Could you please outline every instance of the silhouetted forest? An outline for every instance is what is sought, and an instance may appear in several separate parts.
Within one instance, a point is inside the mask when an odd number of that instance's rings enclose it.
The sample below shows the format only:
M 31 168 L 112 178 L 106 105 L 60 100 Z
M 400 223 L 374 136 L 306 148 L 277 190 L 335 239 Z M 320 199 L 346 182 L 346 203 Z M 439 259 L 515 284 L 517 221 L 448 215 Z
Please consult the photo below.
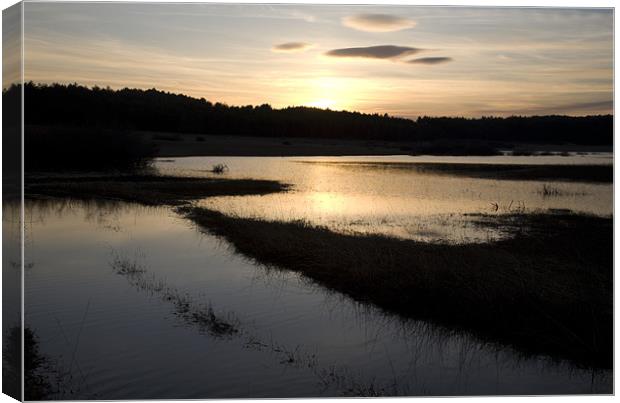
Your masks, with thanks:
M 256 106 L 233 106 L 156 90 L 91 88 L 75 84 L 67 85 L 43 85 L 30 82 L 25 85 L 25 124 L 67 127 L 95 127 L 99 129 L 112 129 L 232 135 L 303 137 L 349 139 L 412 141 L 447 140 L 479 140 L 499 142 L 566 143 L 589 145 L 611 145 L 613 141 L 613 115 L 603 115 L 581 117 L 557 116 L 460 118 L 456 117 L 423 117 L 413 120 L 377 114 L 363 114 L 358 112 L 336 111 L 305 107 L 290 107 L 276 110 L 267 104 Z M 17 85 L 4 91 L 4 97 L 20 90 Z

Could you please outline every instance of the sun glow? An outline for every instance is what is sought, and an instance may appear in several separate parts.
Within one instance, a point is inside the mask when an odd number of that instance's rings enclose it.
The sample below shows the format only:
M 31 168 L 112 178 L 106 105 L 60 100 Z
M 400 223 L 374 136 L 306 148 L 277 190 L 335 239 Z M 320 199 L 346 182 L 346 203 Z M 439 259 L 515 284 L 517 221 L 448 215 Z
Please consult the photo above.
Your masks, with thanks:
M 308 195 L 308 200 L 310 209 L 322 215 L 337 215 L 346 213 L 348 201 L 345 197 L 336 193 L 328 192 L 313 192 Z
M 327 108 L 333 109 L 333 106 L 337 104 L 335 100 L 331 99 L 318 99 L 317 101 L 311 102 L 307 104 L 308 106 L 313 107 L 324 109 L 329 109 Z
M 304 99 L 300 103 L 307 106 L 325 109 L 345 109 L 350 108 L 353 100 L 354 100 L 359 89 L 353 81 L 345 78 L 333 77 L 320 77 L 310 81 L 307 93 L 302 95 Z

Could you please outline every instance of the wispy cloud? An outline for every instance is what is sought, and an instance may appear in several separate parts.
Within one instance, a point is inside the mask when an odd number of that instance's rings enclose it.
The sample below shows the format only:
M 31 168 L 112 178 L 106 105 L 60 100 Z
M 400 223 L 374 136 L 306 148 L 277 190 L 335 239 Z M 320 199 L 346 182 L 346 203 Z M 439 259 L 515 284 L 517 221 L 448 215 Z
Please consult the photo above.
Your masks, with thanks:
M 277 44 L 272 47 L 272 51 L 277 52 L 299 52 L 304 51 L 312 47 L 313 45 L 308 43 L 302 42 L 286 42 L 288 43 Z
M 405 18 L 393 15 L 385 14 L 359 14 L 342 18 L 343 25 L 353 29 L 370 32 L 392 32 L 411 28 L 416 25 L 415 21 Z
M 609 114 L 613 114 L 613 99 L 606 100 L 585 102 L 563 103 L 559 103 L 545 104 L 528 102 L 523 105 L 506 108 L 497 107 L 493 108 L 483 108 L 472 111 L 472 115 L 501 115 L 505 116 L 516 115 L 548 115 L 553 114 L 582 115 Z
M 326 56 L 349 58 L 361 58 L 384 59 L 393 59 L 412 55 L 424 50 L 418 48 L 390 45 L 380 45 L 378 46 L 345 48 L 335 49 L 326 52 Z
M 406 61 L 406 63 L 413 64 L 421 64 L 432 65 L 445 63 L 453 61 L 454 60 L 450 57 L 426 57 L 422 58 L 419 58 Z

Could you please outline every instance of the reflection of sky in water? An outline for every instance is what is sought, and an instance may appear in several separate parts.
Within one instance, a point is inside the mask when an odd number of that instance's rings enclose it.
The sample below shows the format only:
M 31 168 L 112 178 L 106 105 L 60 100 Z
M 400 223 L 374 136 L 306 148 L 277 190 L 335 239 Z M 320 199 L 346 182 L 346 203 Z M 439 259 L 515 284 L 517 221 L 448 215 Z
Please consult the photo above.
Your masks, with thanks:
M 226 213 L 249 217 L 259 217 L 275 220 L 291 220 L 302 219 L 340 231 L 376 233 L 421 240 L 456 242 L 482 242 L 502 237 L 501 232 L 477 225 L 468 214 L 475 213 L 500 214 L 521 211 L 530 212 L 538 210 L 563 209 L 609 216 L 613 211 L 611 184 L 596 184 L 549 181 L 523 181 L 482 179 L 423 173 L 412 170 L 341 166 L 333 162 L 428 162 L 538 164 L 610 164 L 613 156 L 604 153 L 587 155 L 520 157 L 299 157 L 200 157 L 178 158 L 171 162 L 158 162 L 156 166 L 164 173 L 192 175 L 211 175 L 208 171 L 214 163 L 225 162 L 231 170 L 224 177 L 261 178 L 277 180 L 294 185 L 291 192 L 263 196 L 221 197 L 205 199 L 200 204 Z M 543 185 L 557 189 L 561 195 L 549 197 L 543 194 Z M 324 161 L 330 164 L 303 163 L 299 161 Z
M 611 390 L 611 373 L 582 370 L 565 363 L 554 363 L 544 358 L 522 358 L 510 350 L 482 344 L 467 336 L 447 333 L 425 323 L 398 319 L 316 286 L 292 272 L 269 271 L 234 253 L 225 241 L 196 231 L 192 224 L 166 208 L 149 208 L 126 204 L 43 202 L 27 203 L 26 288 L 26 322 L 39 336 L 41 351 L 68 366 L 74 350 L 76 361 L 73 367 L 79 384 L 74 398 L 125 399 L 164 398 L 338 396 L 350 388 L 358 392 L 384 388 L 387 393 L 424 394 L 494 394 L 587 393 Z M 218 340 L 181 320 L 172 306 L 155 293 L 141 292 L 128 284 L 127 279 L 114 273 L 110 265 L 113 253 L 136 260 L 153 276 L 199 303 L 210 302 L 217 314 L 237 318 L 241 331 L 238 336 Z M 277 350 L 296 351 L 296 363 L 286 363 L 287 356 Z M 308 357 L 315 355 L 316 367 L 308 368 Z M 259 340 L 264 346 L 252 342 Z
M 16 327 L 21 327 L 22 311 L 22 285 L 21 269 L 22 265 L 21 256 L 22 247 L 21 236 L 21 217 L 22 211 L 17 204 L 5 199 L 3 201 L 2 234 L 2 325 L 3 369 L 3 392 L 8 393 L 12 391 L 16 393 L 21 389 L 21 380 L 18 375 L 22 369 L 11 366 L 10 356 L 17 357 L 21 356 L 20 348 L 12 348 L 9 342 L 9 335 Z

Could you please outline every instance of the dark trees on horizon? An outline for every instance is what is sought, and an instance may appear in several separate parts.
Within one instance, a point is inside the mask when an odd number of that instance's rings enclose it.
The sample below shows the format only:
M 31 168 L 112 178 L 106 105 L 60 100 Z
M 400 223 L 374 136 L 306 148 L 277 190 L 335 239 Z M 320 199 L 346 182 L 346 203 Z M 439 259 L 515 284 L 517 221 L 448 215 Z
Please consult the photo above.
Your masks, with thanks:
M 491 142 L 568 143 L 590 145 L 611 145 L 613 141 L 613 115 L 601 115 L 578 117 L 553 115 L 549 116 L 464 118 L 460 117 L 421 117 L 415 120 L 376 114 L 363 114 L 358 112 L 336 111 L 305 107 L 290 107 L 277 110 L 266 104 L 258 106 L 233 106 L 156 90 L 126 89 L 115 90 L 96 87 L 90 88 L 76 84 L 64 85 L 59 84 L 43 85 L 30 82 L 24 87 L 25 123 L 29 125 L 72 127 L 228 135 L 291 137 L 407 141 L 458 140 L 481 140 Z M 18 85 L 3 91 L 3 96 L 8 98 L 21 89 Z

